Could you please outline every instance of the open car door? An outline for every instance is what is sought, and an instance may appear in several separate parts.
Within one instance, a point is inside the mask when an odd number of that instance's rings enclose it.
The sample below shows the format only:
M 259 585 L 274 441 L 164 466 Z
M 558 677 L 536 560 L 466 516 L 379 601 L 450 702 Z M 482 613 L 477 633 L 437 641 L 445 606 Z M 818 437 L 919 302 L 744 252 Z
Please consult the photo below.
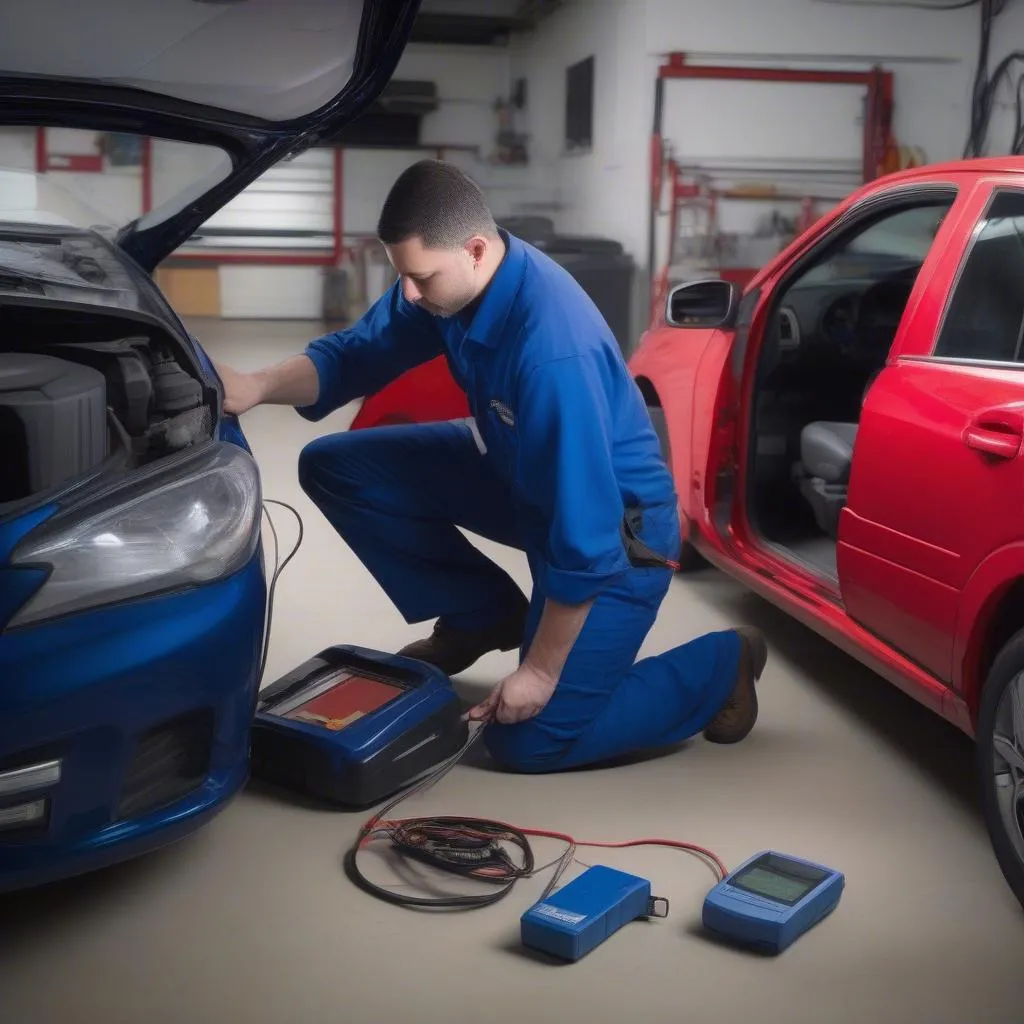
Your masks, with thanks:
M 714 389 L 704 388 L 704 408 L 694 415 L 695 466 L 705 457 L 706 473 L 701 483 L 708 531 L 729 549 L 729 558 L 756 576 L 805 600 L 830 603 L 838 615 L 847 596 L 852 597 L 851 614 L 858 618 L 858 576 L 848 557 L 839 565 L 838 552 L 850 526 L 839 511 L 851 500 L 856 507 L 873 440 L 861 445 L 865 394 L 873 394 L 931 281 L 947 256 L 967 209 L 954 181 L 875 184 L 852 198 L 772 262 L 747 288 L 728 346 L 707 369 L 718 373 Z M 823 444 L 817 459 L 812 442 L 816 433 L 835 444 Z
M 971 630 L 990 595 L 1022 572 L 1024 531 L 1019 514 L 1024 488 L 1024 191 L 1020 178 L 992 176 L 971 185 L 936 241 L 928 270 L 902 323 L 891 360 L 868 394 L 857 438 L 847 506 L 843 513 L 838 557 L 843 599 L 850 616 L 958 691 L 963 689 L 962 667 Z

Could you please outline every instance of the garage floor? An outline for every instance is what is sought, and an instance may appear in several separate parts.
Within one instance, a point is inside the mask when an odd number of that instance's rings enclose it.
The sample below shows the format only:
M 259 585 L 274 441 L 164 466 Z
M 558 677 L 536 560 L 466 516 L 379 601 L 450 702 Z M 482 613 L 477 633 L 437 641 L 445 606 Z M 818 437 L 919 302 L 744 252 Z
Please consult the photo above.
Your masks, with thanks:
M 759 727 L 737 748 L 717 748 L 698 740 L 667 756 L 596 772 L 522 778 L 495 772 L 481 754 L 399 813 L 465 813 L 610 839 L 661 835 L 711 846 L 730 866 L 768 846 L 817 859 L 847 872 L 848 888 L 836 913 L 777 961 L 744 954 L 707 942 L 698 932 L 701 901 L 714 879 L 701 861 L 667 850 L 580 851 L 581 858 L 645 875 L 672 904 L 668 919 L 631 925 L 576 966 L 554 966 L 524 955 L 517 946 L 519 915 L 542 890 L 544 878 L 521 883 L 506 900 L 488 909 L 433 917 L 374 902 L 344 879 L 339 860 L 364 815 L 323 812 L 251 788 L 200 835 L 143 860 L 45 890 L 0 898 L 0 1021 L 115 1024 L 383 1022 L 402 1019 L 506 1022 L 533 1020 L 641 1021 L 888 1022 L 1019 1024 L 1024 1018 L 1024 917 L 998 872 L 974 804 L 971 743 L 817 637 L 711 570 L 675 582 L 644 653 L 658 651 L 703 631 L 746 621 L 763 627 L 772 643 Z M 392 651 L 423 630 L 406 626 L 296 486 L 295 462 L 300 446 L 320 433 L 346 426 L 346 413 L 314 426 L 287 409 L 254 410 L 244 423 L 262 467 L 267 495 L 294 503 L 305 517 L 306 542 L 279 585 L 267 681 L 331 643 L 352 642 Z M 214 356 L 251 369 L 299 350 L 317 324 L 209 322 L 195 325 Z M 467 697 L 479 697 L 513 665 L 512 655 L 493 655 L 459 681 Z M 527 581 L 519 554 L 488 547 L 502 561 Z M 295 536 L 285 511 L 273 510 L 284 545 Z M 540 843 L 537 858 L 543 864 L 561 852 L 555 843 Z

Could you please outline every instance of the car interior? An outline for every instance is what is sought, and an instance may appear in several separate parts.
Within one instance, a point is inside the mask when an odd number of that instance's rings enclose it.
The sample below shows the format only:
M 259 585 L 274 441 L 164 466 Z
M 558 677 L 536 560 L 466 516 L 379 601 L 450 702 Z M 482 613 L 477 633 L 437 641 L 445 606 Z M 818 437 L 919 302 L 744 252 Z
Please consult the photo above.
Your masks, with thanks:
M 757 358 L 752 408 L 748 512 L 752 526 L 762 539 L 812 571 L 836 580 L 836 550 L 840 513 L 845 504 L 862 405 L 872 385 L 884 367 L 914 284 L 951 200 L 934 199 L 889 210 L 855 227 L 802 265 L 778 291 Z

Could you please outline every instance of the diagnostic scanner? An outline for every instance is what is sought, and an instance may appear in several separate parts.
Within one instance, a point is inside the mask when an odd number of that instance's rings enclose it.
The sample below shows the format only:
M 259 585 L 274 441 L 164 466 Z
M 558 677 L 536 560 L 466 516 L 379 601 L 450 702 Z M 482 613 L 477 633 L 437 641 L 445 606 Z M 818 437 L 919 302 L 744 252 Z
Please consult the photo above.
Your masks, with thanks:
M 772 851 L 766 851 L 751 858 L 728 876 L 707 895 L 703 909 L 703 923 L 708 930 L 728 941 L 771 954 L 780 953 L 832 911 L 838 903 L 845 885 L 844 874 L 829 868 Z
M 407 787 L 432 768 L 457 753 L 468 739 L 468 726 L 450 679 L 437 668 L 416 660 L 350 646 L 336 646 L 323 651 L 262 691 L 252 729 L 251 762 L 252 776 L 340 804 L 364 808 Z

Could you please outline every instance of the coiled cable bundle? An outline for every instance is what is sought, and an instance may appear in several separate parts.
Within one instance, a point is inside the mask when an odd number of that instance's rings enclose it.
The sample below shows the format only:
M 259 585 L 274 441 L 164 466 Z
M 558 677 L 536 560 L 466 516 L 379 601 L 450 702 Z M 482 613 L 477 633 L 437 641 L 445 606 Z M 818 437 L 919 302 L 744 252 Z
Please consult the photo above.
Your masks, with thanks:
M 540 898 L 547 899 L 574 861 L 578 847 L 620 848 L 651 845 L 680 849 L 696 855 L 709 865 L 719 882 L 729 873 L 725 865 L 714 853 L 702 847 L 678 840 L 649 838 L 632 840 L 582 842 L 567 834 L 551 830 L 520 827 L 496 820 L 458 816 L 431 816 L 391 819 L 387 816 L 400 803 L 434 785 L 458 763 L 482 735 L 487 722 L 481 723 L 458 752 L 369 818 L 344 856 L 345 875 L 365 892 L 395 905 L 425 909 L 474 909 L 494 904 L 509 894 L 517 882 L 553 867 L 554 871 Z M 496 885 L 495 889 L 481 893 L 432 896 L 415 896 L 391 890 L 368 880 L 358 864 L 358 854 L 372 843 L 386 841 L 401 856 L 468 879 Z M 566 844 L 564 852 L 553 861 L 538 868 L 530 842 L 530 836 L 554 839 Z
M 400 794 L 366 822 L 344 857 L 346 876 L 363 890 L 388 902 L 407 907 L 471 909 L 492 904 L 506 896 L 519 879 L 532 876 L 535 869 L 534 854 L 524 831 L 500 822 L 456 816 L 430 816 L 391 820 L 386 817 L 398 804 L 434 785 L 460 761 L 482 735 L 483 723 L 471 733 L 462 748 L 410 788 Z M 359 852 L 374 841 L 389 841 L 392 848 L 401 855 L 462 877 L 499 884 L 496 890 L 476 894 L 420 897 L 398 893 L 370 881 L 362 872 L 357 861 Z

